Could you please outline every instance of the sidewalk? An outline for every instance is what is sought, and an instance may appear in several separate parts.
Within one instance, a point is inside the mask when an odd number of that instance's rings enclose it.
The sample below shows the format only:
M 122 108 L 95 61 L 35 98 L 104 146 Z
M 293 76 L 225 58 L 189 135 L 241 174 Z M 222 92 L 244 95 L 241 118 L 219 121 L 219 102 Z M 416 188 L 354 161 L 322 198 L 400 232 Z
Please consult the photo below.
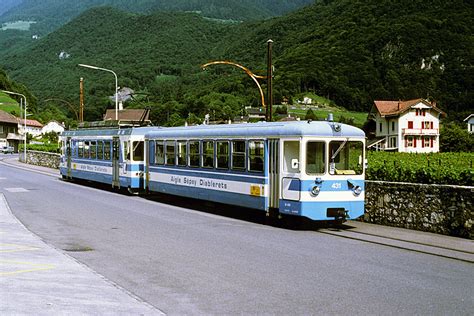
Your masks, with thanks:
M 27 230 L 12 214 L 4 196 L 0 193 L 0 314 L 5 315 L 97 315 L 164 315 L 161 311 L 135 297 L 130 293 L 102 277 L 71 257 L 48 245 Z

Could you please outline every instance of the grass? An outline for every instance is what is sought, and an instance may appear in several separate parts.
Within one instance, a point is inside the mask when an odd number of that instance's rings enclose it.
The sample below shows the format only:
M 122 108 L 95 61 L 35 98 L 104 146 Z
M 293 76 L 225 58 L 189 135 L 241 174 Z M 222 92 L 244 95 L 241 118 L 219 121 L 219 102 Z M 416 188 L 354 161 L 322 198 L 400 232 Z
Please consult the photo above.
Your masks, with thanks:
M 28 31 L 30 28 L 31 24 L 36 23 L 35 21 L 14 21 L 16 22 L 12 22 L 4 23 L 1 28 L 3 30 L 14 29 L 12 30 Z
M 10 113 L 16 116 L 20 116 L 20 108 L 18 103 L 7 95 L 2 93 L 0 93 L 0 110 Z

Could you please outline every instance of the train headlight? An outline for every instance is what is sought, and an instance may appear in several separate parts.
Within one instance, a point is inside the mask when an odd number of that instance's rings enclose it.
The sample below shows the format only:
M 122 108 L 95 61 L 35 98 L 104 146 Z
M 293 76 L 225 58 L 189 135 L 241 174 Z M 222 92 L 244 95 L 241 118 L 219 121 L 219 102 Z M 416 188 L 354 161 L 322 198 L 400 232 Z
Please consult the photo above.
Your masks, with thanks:
M 359 196 L 361 194 L 362 190 L 363 189 L 359 186 L 355 186 L 353 189 L 353 193 L 355 196 Z
M 320 192 L 320 187 L 318 186 L 313 186 L 311 190 L 310 189 L 310 194 L 314 197 L 318 196 Z

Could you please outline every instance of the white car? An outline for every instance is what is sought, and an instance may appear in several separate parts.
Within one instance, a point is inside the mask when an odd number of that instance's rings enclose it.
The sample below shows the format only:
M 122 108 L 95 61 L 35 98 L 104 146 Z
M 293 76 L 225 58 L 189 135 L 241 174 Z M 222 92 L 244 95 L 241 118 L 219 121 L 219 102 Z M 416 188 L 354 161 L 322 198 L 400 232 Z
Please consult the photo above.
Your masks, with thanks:
M 14 152 L 14 147 L 10 146 L 4 146 L 0 148 L 0 152 L 4 153 L 8 153 L 13 154 Z

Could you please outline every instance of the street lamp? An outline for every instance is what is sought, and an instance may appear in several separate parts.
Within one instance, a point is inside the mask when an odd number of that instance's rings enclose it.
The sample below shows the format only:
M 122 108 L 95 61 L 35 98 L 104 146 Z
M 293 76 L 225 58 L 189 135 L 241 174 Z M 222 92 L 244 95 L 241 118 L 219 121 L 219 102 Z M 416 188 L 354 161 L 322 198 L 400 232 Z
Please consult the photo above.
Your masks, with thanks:
M 78 64 L 78 66 L 92 69 L 106 71 L 112 73 L 115 77 L 115 118 L 118 122 L 118 79 L 117 74 L 113 71 L 109 69 L 103 68 L 85 64 Z
M 26 129 L 27 121 L 27 103 L 26 96 L 20 93 L 4 90 L 0 90 L 1 92 L 13 95 L 17 95 L 22 97 L 24 100 L 25 107 L 24 108 L 24 131 L 25 135 L 24 146 L 24 156 L 25 164 L 27 161 L 26 151 L 27 139 L 27 133 Z M 22 100 L 20 97 L 20 112 L 21 112 L 22 106 Z M 21 118 L 21 113 L 20 114 L 20 120 Z

